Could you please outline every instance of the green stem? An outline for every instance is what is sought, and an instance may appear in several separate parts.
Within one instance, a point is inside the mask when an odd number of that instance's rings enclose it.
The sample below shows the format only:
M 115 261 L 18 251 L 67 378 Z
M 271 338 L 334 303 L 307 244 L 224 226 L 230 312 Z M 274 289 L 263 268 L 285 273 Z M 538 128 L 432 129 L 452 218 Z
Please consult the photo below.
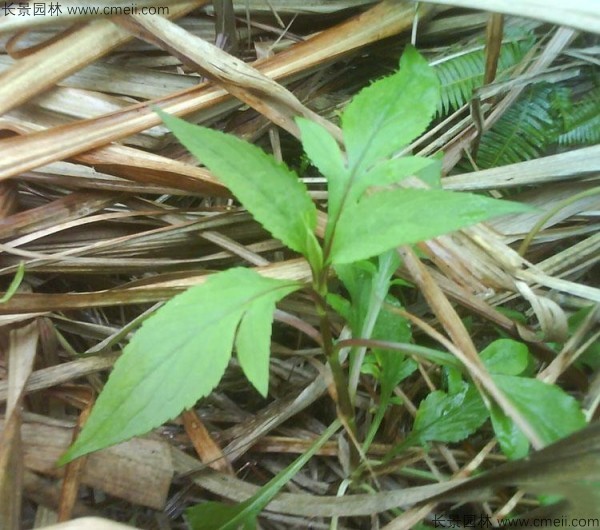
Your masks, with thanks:
M 320 319 L 320 329 L 323 342 L 323 350 L 326 357 L 332 374 L 337 396 L 337 403 L 338 411 L 343 420 L 344 425 L 350 430 L 350 436 L 356 440 L 357 432 L 354 411 L 349 394 L 347 377 L 340 362 L 338 349 L 335 346 L 331 332 L 331 324 L 327 310 L 326 299 L 328 290 L 327 283 L 328 270 L 326 267 L 319 276 L 314 281 L 313 286 L 317 296 L 316 308 Z M 358 454 L 351 441 L 351 462 L 355 465 L 358 461 Z

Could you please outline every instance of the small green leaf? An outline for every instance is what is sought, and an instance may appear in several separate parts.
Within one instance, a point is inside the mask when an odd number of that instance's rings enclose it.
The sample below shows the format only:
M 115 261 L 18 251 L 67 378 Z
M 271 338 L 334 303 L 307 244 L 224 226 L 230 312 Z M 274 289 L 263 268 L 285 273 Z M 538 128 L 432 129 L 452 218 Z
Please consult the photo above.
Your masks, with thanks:
M 411 359 L 407 359 L 401 352 L 374 348 L 373 352 L 381 368 L 381 394 L 386 397 L 390 396 L 397 385 L 417 369 L 417 364 Z M 401 343 L 410 343 L 412 338 L 410 324 L 405 318 L 391 311 L 384 306 L 379 314 L 371 338 Z M 401 307 L 400 301 L 389 295 L 386 300 L 387 304 L 397 307 Z
M 370 366 L 373 374 L 380 381 L 380 401 L 363 445 L 363 450 L 366 451 L 372 442 L 379 428 L 392 397 L 395 387 L 419 368 L 417 363 L 400 352 L 377 348 L 373 348 L 372 354 L 366 356 L 360 371 L 365 373 L 364 366 Z M 410 325 L 406 319 L 390 310 L 384 305 L 378 315 L 372 334 L 372 338 L 385 340 L 400 343 L 410 343 L 412 336 Z M 387 305 L 401 307 L 400 302 L 389 294 L 386 298 Z
M 242 319 L 237 332 L 236 341 L 237 356 L 245 375 L 263 397 L 266 397 L 268 391 L 269 375 L 270 342 L 273 313 L 275 309 L 275 301 L 271 298 L 264 298 L 253 303 L 247 310 Z
M 462 391 L 464 383 L 463 377 L 463 373 L 458 368 L 450 366 L 451 367 L 444 367 L 443 372 L 446 383 L 448 394 L 453 395 L 460 393 Z
M 503 452 L 509 459 L 514 460 L 527 456 L 529 449 L 529 441 L 512 420 L 507 416 L 503 412 L 496 404 L 493 404 L 490 410 L 490 415 L 493 428 L 497 439 Z
M 374 264 L 368 261 L 358 261 L 354 263 L 342 264 L 335 267 L 336 274 L 350 295 L 351 301 L 349 314 L 345 317 L 356 337 L 361 336 L 361 328 L 365 318 L 369 306 L 369 302 L 373 285 L 373 278 L 376 274 L 377 270 Z
M 177 415 L 211 392 L 221 379 L 230 358 L 237 327 L 242 319 L 251 318 L 243 327 L 243 336 L 238 342 L 242 352 L 244 368 L 250 371 L 255 385 L 263 392 L 265 383 L 265 360 L 268 356 L 269 340 L 258 333 L 268 334 L 272 314 L 267 313 L 274 303 L 302 286 L 297 282 L 266 278 L 249 269 L 237 268 L 213 275 L 203 284 L 192 288 L 173 298 L 143 323 L 116 363 L 108 382 L 100 395 L 84 428 L 75 443 L 59 461 L 61 465 L 75 458 L 145 433 Z M 253 332 L 256 341 L 250 353 L 248 326 L 257 325 L 258 329 Z M 253 356 L 258 365 L 252 368 Z M 260 308 L 253 312 L 256 303 Z
M 348 167 L 357 174 L 367 170 L 376 163 L 388 157 L 410 142 L 423 132 L 430 122 L 436 110 L 440 95 L 439 81 L 435 72 L 412 46 L 407 46 L 400 61 L 400 71 L 374 83 L 355 96 L 342 115 L 342 126 L 348 157 Z
M 2 298 L 0 298 L 0 303 L 5 303 L 9 301 L 16 292 L 20 285 L 24 277 L 25 271 L 25 262 L 20 262 L 14 277 Z
M 493 375 L 494 380 L 534 429 L 545 443 L 550 444 L 586 426 L 585 417 L 577 401 L 557 386 L 535 379 L 505 375 Z
M 385 186 L 396 183 L 408 176 L 415 175 L 422 170 L 433 164 L 434 160 L 426 158 L 414 156 L 409 156 L 383 161 L 375 166 L 370 170 L 357 176 L 351 189 L 349 190 L 347 198 L 348 202 L 356 202 L 368 187 L 375 186 Z
M 316 228 L 316 208 L 307 192 L 306 188 L 294 172 L 257 147 L 232 135 L 191 124 L 160 111 L 156 111 L 163 121 L 186 148 L 211 170 L 233 193 L 255 218 L 259 222 L 277 238 L 290 248 L 305 255 L 309 254 L 308 242 L 310 234 Z
M 329 306 L 348 322 L 351 320 L 352 307 L 350 302 L 342 296 L 334 293 L 327 293 L 327 302 Z
M 356 204 L 346 206 L 340 216 L 331 249 L 330 259 L 333 264 L 349 263 L 374 256 L 396 246 L 415 243 L 435 237 L 496 216 L 528 210 L 530 207 L 511 202 L 492 199 L 477 195 L 437 190 L 407 189 L 395 189 L 366 196 Z
M 309 449 L 262 487 L 250 498 L 234 506 L 213 502 L 196 505 L 186 511 L 186 518 L 190 525 L 192 530 L 236 530 L 242 525 L 246 528 L 254 528 L 251 526 L 256 518 L 275 496 L 301 469 L 340 427 L 340 423 L 337 419 L 333 424 L 329 426 L 317 440 L 313 443 Z
M 438 152 L 427 159 L 432 163 L 418 171 L 416 175 L 419 179 L 427 184 L 430 188 L 437 189 L 442 189 L 441 177 L 443 166 L 443 152 Z
M 322 270 L 323 266 L 323 251 L 315 234 L 309 231 L 306 235 L 305 248 L 306 249 L 304 255 L 307 260 L 311 266 L 312 271 L 318 271 Z
M 557 387 L 535 379 L 517 376 L 525 372 L 529 364 L 529 351 L 525 344 L 509 339 L 500 339 L 493 342 L 480 353 L 481 358 L 492 375 L 499 388 L 503 391 L 546 443 L 551 443 L 585 426 L 585 419 L 576 401 Z M 501 448 L 508 458 L 515 459 L 525 457 L 529 450 L 529 442 L 517 426 L 494 404 L 491 410 L 492 425 Z
M 430 441 L 451 442 L 458 442 L 468 437 L 480 427 L 486 420 L 488 416 L 488 412 L 481 398 L 473 385 L 463 383 L 463 389 L 460 393 L 449 395 L 442 391 L 435 391 L 429 394 L 420 404 L 417 412 L 412 436 L 416 437 L 422 442 Z
M 509 339 L 498 339 L 486 347 L 480 354 L 481 359 L 492 374 L 509 375 L 516 376 L 522 374 L 527 368 L 529 361 L 529 352 L 527 347 L 524 343 Z
M 256 530 L 256 516 L 252 513 L 248 513 L 248 501 L 235 504 L 226 504 L 221 502 L 209 501 L 189 508 L 186 512 L 186 516 L 189 526 L 192 530 L 239 530 L 240 528 Z
M 295 118 L 301 133 L 301 139 L 304 150 L 315 167 L 328 179 L 328 211 L 330 216 L 334 216 L 340 206 L 345 183 L 348 177 L 343 155 L 336 141 L 326 129 L 317 123 L 303 118 Z

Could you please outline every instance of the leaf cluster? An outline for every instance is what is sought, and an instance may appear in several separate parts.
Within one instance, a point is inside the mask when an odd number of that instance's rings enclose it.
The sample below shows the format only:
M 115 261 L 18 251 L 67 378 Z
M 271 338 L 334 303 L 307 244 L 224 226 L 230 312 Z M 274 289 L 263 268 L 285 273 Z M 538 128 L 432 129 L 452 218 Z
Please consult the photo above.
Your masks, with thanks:
M 399 263 L 390 249 L 428 239 L 498 215 L 525 210 L 523 206 L 478 195 L 430 189 L 405 188 L 398 184 L 409 175 L 429 174 L 436 161 L 418 157 L 395 155 L 424 131 L 434 115 L 440 98 L 437 76 L 415 49 L 408 47 L 400 60 L 400 71 L 365 88 L 351 102 L 342 115 L 343 145 L 339 145 L 324 127 L 304 119 L 297 120 L 305 153 L 328 180 L 328 219 L 322 242 L 316 236 L 317 208 L 295 173 L 255 146 L 227 134 L 191 124 L 159 112 L 163 120 L 181 142 L 225 184 L 263 227 L 309 262 L 313 277 L 311 286 L 323 323 L 323 342 L 340 397 L 349 407 L 351 399 L 328 329 L 327 314 L 328 280 L 335 266 L 343 277 L 342 267 L 389 252 L 380 262 L 380 272 L 371 276 L 366 314 L 356 309 L 350 317 L 357 333 L 388 333 L 389 317 L 380 312 L 388 290 L 390 278 Z M 304 286 L 296 282 L 266 278 L 251 269 L 235 268 L 210 276 L 206 282 L 173 298 L 144 323 L 119 359 L 78 440 L 62 458 L 63 462 L 143 433 L 172 418 L 212 391 L 223 376 L 234 349 L 244 373 L 259 392 L 266 396 L 268 388 L 271 322 L 276 302 Z M 412 365 L 384 349 L 374 350 L 382 377 L 385 400 Z M 357 282 L 354 291 L 348 282 L 355 307 L 363 304 Z M 364 357 L 357 355 L 351 363 L 351 372 L 359 371 Z M 362 319 L 374 324 L 357 329 Z M 345 410 L 348 422 L 353 412 Z

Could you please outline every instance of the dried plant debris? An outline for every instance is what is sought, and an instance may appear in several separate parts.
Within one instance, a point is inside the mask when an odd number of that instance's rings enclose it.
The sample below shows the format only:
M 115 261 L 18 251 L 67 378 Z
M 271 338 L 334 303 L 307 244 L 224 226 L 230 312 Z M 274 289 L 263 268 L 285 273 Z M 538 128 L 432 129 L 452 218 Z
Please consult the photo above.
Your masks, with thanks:
M 0 7 L 0 527 L 12 530 L 44 527 L 177 529 L 290 528 L 532 528 L 549 519 L 555 527 L 594 527 L 600 517 L 599 346 L 600 84 L 598 42 L 600 22 L 591 0 L 498 2 L 467 1 L 283 0 L 150 0 L 82 2 L 63 0 Z

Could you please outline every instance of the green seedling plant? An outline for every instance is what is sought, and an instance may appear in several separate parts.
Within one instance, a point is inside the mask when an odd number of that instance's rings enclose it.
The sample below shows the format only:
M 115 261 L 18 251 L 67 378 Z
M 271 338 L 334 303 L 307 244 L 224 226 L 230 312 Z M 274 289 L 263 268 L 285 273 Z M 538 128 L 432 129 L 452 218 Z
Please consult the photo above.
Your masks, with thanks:
M 525 210 L 523 205 L 477 195 L 445 191 L 439 188 L 439 160 L 413 156 L 394 156 L 426 130 L 439 104 L 440 92 L 437 76 L 415 49 L 408 46 L 401 59 L 399 71 L 370 85 L 353 98 L 341 116 L 343 146 L 321 125 L 298 117 L 302 146 L 314 166 L 326 177 L 328 186 L 327 222 L 322 241 L 316 237 L 317 207 L 294 172 L 257 147 L 229 134 L 193 125 L 159 111 L 161 118 L 182 144 L 215 174 L 262 226 L 289 248 L 305 257 L 311 268 L 310 283 L 266 277 L 254 270 L 241 267 L 210 275 L 205 282 L 174 297 L 145 321 L 120 356 L 79 437 L 60 460 L 60 464 L 144 433 L 171 419 L 210 393 L 219 383 L 235 350 L 242 371 L 260 394 L 266 397 L 268 390 L 271 326 L 276 303 L 302 288 L 310 292 L 320 319 L 323 350 L 335 384 L 339 420 L 356 440 L 353 405 L 358 376 L 364 363 L 365 346 L 337 347 L 328 316 L 336 301 L 328 286 L 336 270 L 353 298 L 346 310 L 355 337 L 380 338 L 389 326 L 382 308 L 396 304 L 387 295 L 392 276 L 399 262 L 393 248 L 412 244 L 498 216 Z M 377 367 L 386 376 L 381 379 L 388 403 L 394 386 L 415 368 L 383 347 L 374 350 Z M 469 383 L 459 383 L 453 398 L 457 406 L 474 400 Z M 420 176 L 431 185 L 421 190 L 397 185 L 408 176 Z M 360 268 L 368 270 L 369 288 L 351 287 L 352 276 Z M 426 405 L 433 410 L 446 398 L 439 396 Z M 430 431 L 425 417 L 419 430 L 426 433 Z M 345 369 L 345 354 L 349 359 L 349 370 Z M 345 303 L 337 299 L 341 312 Z M 368 434 L 367 444 L 375 433 Z
M 385 458 L 386 462 L 412 445 L 440 442 L 454 443 L 464 440 L 473 434 L 489 419 L 501 449 L 508 458 L 513 460 L 525 457 L 529 452 L 529 442 L 512 420 L 494 403 L 487 406 L 472 382 L 465 380 L 460 368 L 440 359 L 447 379 L 447 390 L 435 390 L 420 402 L 412 430 L 402 443 L 395 446 Z M 530 354 L 526 345 L 515 340 L 503 338 L 493 341 L 480 352 L 480 357 L 497 385 L 506 395 L 510 396 L 512 403 L 534 428 L 545 444 L 551 444 L 584 427 L 586 420 L 578 402 L 559 387 L 524 375 L 530 363 Z

